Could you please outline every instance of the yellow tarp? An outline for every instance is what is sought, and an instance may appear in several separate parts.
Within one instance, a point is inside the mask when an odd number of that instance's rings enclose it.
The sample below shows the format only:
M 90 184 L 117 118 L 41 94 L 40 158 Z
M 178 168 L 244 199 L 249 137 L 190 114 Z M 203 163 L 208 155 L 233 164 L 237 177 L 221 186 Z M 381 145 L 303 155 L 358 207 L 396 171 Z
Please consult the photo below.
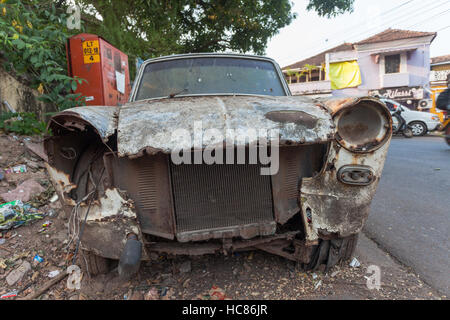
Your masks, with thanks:
M 359 86 L 361 83 L 361 75 L 359 67 L 357 61 L 345 61 L 347 62 L 330 63 L 329 78 L 331 82 L 331 89 L 334 90 L 346 88 Z

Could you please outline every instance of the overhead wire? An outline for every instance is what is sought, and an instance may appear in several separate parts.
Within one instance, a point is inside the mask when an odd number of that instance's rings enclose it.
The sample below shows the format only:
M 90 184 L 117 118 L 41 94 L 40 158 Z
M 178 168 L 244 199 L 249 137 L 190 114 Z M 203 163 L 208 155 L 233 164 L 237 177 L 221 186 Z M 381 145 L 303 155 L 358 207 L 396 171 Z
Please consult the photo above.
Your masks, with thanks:
M 413 11 L 420 10 L 429 5 L 427 3 L 425 6 L 417 7 L 411 7 L 406 9 L 406 13 L 403 11 L 398 15 L 389 18 L 391 19 L 400 19 L 409 14 L 408 10 L 413 9 Z M 349 36 L 347 30 L 352 31 L 356 30 L 361 24 L 356 24 L 346 29 L 343 29 L 338 32 L 331 35 L 327 36 L 327 38 L 333 38 L 335 34 L 347 33 L 347 36 Z M 307 53 L 306 56 L 309 55 L 309 52 L 319 52 L 327 50 L 327 49 L 320 50 L 320 51 L 315 48 L 318 43 L 321 43 L 325 40 L 323 39 L 319 42 L 314 42 L 309 46 L 314 48 Z M 397 13 L 395 11 L 401 8 L 406 5 L 416 0 L 412 0 L 390 9 L 391 13 Z M 332 48 L 336 46 L 340 43 L 344 42 L 341 38 L 341 41 L 335 41 L 333 45 L 327 44 L 327 48 Z M 389 15 L 389 10 L 380 14 L 383 18 L 387 19 Z M 367 30 L 362 33 L 358 30 L 356 31 L 358 36 L 364 34 L 371 32 L 371 30 Z M 439 5 L 443 3 L 449 0 L 445 0 L 441 2 L 440 1 Z M 288 57 L 283 57 L 278 60 L 284 60 Z M 350 34 L 350 39 L 356 34 Z M 421 5 L 423 4 L 419 4 L 419 6 Z
M 342 29 L 334 33 L 328 35 L 327 38 L 332 38 L 337 35 L 339 35 L 348 31 L 350 31 L 354 30 L 359 27 L 360 27 L 360 23 L 356 23 L 358 24 L 353 24 L 352 26 Z M 380 13 L 380 16 L 384 16 L 386 19 L 389 15 L 390 14 L 395 13 L 395 11 L 399 9 L 405 5 L 417 0 L 409 0 L 409 1 L 391 9 L 384 12 Z M 315 42 L 311 44 L 311 46 L 315 46 L 314 45 L 322 42 L 327 39 L 322 39 L 319 41 Z
M 429 6 L 429 2 L 425 6 L 415 7 L 411 7 L 407 9 L 414 9 L 414 11 L 418 11 L 417 13 L 411 16 L 405 16 L 412 12 L 405 13 L 404 12 L 399 16 L 395 16 L 394 19 L 396 19 L 394 24 L 391 23 L 390 27 L 408 20 L 412 17 L 416 16 L 422 13 L 421 9 L 423 9 Z M 334 42 L 333 45 L 328 45 L 328 48 L 320 49 L 314 48 L 313 50 L 316 52 L 322 52 L 330 49 L 340 44 L 338 42 Z M 360 36 L 367 35 L 368 32 L 371 32 L 368 30 L 366 31 L 357 33 L 352 35 L 349 40 L 359 38 Z M 439 2 L 439 3 L 429 9 L 430 12 L 437 8 L 440 7 L 446 3 L 450 3 L 448 0 L 444 0 Z M 448 10 L 439 13 L 429 17 L 425 20 L 423 22 L 425 22 L 434 17 L 439 16 L 445 14 Z M 409 1 L 396 7 L 397 9 L 401 8 L 405 5 L 410 3 L 413 1 Z M 389 25 L 384 24 L 377 28 L 377 30 L 384 29 Z M 422 21 L 413 25 L 413 26 L 420 25 Z M 278 60 L 287 60 L 284 57 Z M 305 56 L 310 56 L 310 53 Z M 406 20 L 402 19 L 406 17 Z M 307 52 L 313 52 L 312 50 Z
M 415 14 L 411 16 L 404 16 L 399 18 L 397 17 L 395 24 L 390 24 L 389 27 L 392 27 L 397 24 L 402 23 L 422 13 L 420 10 L 425 8 L 429 5 L 427 4 L 415 10 L 419 11 Z M 347 40 L 357 39 L 368 36 L 368 31 L 364 31 L 364 32 L 356 34 L 352 36 Z M 436 5 L 427 10 L 431 11 L 441 6 L 444 2 L 450 3 L 448 0 L 445 0 L 440 2 Z M 386 29 L 387 26 L 388 28 L 388 24 L 384 24 L 379 27 L 376 29 L 380 31 Z M 332 48 L 339 43 L 335 42 L 333 46 L 330 47 Z M 318 51 L 321 52 L 326 50 L 328 49 L 323 49 L 325 50 Z M 402 19 L 406 17 L 408 19 Z M 431 18 L 433 17 L 429 17 L 429 19 Z

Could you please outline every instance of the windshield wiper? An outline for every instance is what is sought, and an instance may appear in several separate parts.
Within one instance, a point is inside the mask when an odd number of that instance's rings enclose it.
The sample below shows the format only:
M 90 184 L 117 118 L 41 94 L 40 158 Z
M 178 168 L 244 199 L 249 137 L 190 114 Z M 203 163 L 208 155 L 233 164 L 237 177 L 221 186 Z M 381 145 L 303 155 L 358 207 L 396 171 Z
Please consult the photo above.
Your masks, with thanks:
M 188 88 L 184 88 L 184 89 L 178 92 L 169 94 L 168 98 L 173 98 L 178 95 L 186 91 L 188 91 Z

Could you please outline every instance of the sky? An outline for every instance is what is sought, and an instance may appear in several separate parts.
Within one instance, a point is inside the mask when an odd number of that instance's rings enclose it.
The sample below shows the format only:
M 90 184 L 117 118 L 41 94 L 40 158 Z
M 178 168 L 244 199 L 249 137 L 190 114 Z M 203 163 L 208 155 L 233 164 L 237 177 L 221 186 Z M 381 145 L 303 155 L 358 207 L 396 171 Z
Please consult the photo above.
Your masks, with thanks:
M 353 12 L 344 14 L 330 19 L 319 17 L 315 12 L 305 10 L 309 0 L 290 0 L 294 3 L 293 12 L 297 12 L 297 18 L 288 26 L 280 30 L 278 34 L 269 41 L 266 51 L 266 55 L 276 60 L 281 67 L 285 66 L 312 56 L 346 42 L 356 42 L 367 38 L 388 28 L 430 32 L 437 32 L 437 36 L 431 44 L 431 57 L 450 54 L 450 0 L 355 0 Z

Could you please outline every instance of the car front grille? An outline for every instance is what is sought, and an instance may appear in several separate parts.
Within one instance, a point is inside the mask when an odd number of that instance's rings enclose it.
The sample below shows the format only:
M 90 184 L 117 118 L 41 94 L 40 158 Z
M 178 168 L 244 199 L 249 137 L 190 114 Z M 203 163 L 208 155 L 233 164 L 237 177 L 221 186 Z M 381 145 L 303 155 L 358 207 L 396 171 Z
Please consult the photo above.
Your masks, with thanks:
M 184 232 L 222 228 L 274 221 L 271 182 L 270 176 L 260 174 L 261 165 L 253 164 L 216 164 L 212 165 L 200 164 L 189 165 L 185 164 L 177 165 L 171 164 L 171 171 L 177 233 Z

